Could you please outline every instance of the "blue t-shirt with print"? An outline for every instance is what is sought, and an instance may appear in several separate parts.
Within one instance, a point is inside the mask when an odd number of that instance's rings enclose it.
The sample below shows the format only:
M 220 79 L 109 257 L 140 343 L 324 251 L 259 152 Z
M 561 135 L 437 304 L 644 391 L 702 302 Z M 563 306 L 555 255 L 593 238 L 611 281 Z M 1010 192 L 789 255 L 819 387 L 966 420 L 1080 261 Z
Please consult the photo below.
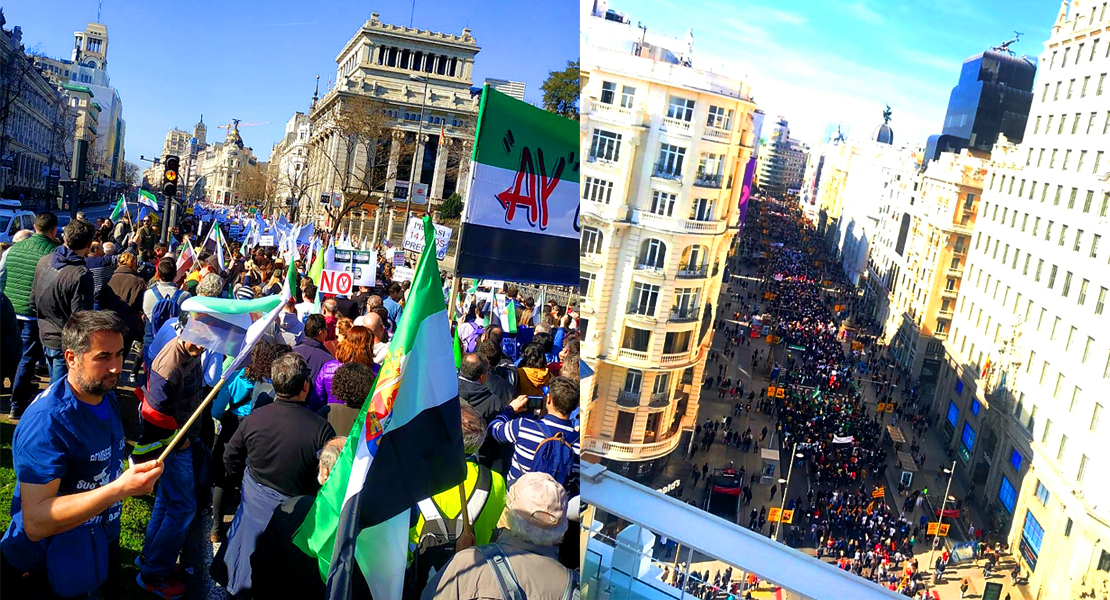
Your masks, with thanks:
M 118 478 L 122 474 L 125 440 L 123 427 L 114 394 L 109 392 L 96 407 L 77 400 L 67 380 L 63 379 L 54 383 L 38 396 L 25 412 L 14 432 L 12 450 L 16 478 L 20 483 L 43 484 L 60 479 L 58 496 L 79 493 L 102 487 Z M 17 484 L 11 506 L 12 521 L 0 542 L 5 559 L 18 568 L 28 571 L 44 571 L 48 538 L 34 543 L 24 533 L 20 489 Z M 121 503 L 117 502 L 90 521 L 105 524 L 109 541 L 119 539 Z M 75 555 L 74 562 L 84 559 Z

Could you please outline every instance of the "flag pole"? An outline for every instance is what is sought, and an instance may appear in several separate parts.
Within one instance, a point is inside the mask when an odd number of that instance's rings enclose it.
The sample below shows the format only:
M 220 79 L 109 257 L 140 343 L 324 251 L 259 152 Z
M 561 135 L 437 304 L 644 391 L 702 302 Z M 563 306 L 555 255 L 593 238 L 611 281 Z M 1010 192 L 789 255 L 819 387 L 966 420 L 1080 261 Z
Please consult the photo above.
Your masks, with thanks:
M 179 442 L 189 428 L 200 416 L 222 387 L 226 380 L 226 376 L 220 378 L 216 385 L 212 389 L 208 395 L 182 427 L 178 431 L 169 444 L 158 458 L 157 462 L 162 463 L 168 455 Z

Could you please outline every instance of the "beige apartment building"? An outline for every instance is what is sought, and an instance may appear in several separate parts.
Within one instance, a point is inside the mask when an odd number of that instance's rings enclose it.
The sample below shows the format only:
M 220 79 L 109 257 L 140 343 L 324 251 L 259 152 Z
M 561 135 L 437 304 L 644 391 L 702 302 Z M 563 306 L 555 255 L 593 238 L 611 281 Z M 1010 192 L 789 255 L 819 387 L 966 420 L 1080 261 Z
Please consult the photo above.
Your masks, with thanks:
M 924 383 L 935 383 L 944 357 L 943 343 L 949 334 L 961 284 L 986 170 L 985 160 L 965 152 L 960 154 L 943 153 L 938 160 L 929 162 L 924 173 L 912 183 L 917 192 L 888 215 L 888 234 L 894 250 L 887 268 L 891 275 L 888 279 L 890 304 L 883 327 L 884 337 L 888 342 L 890 355 L 898 360 Z
M 600 459 L 612 469 L 646 481 L 694 426 L 725 260 L 739 224 L 738 204 L 744 171 L 753 153 L 753 103 L 748 85 L 730 77 L 695 68 L 689 59 L 691 48 L 681 41 L 651 34 L 642 37 L 629 20 L 606 20 L 604 8 L 583 13 L 582 108 L 582 204 L 581 287 L 583 327 L 583 357 L 596 372 L 583 396 L 584 452 Z

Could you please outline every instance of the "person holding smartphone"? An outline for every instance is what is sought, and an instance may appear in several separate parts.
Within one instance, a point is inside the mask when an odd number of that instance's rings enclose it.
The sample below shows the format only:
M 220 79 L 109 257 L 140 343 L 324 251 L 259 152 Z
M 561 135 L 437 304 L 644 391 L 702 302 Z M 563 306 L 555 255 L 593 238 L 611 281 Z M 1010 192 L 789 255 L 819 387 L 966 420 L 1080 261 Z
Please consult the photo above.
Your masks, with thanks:
M 573 450 L 574 460 L 568 471 L 568 476 L 559 483 L 570 489 L 572 484 L 576 482 L 579 470 L 578 459 L 580 455 L 580 434 L 570 419 L 570 415 L 579 404 L 579 385 L 567 378 L 555 377 L 546 387 L 546 392 L 543 397 L 543 416 L 538 418 L 532 417 L 530 407 L 536 405 L 536 401 L 525 395 L 519 395 L 493 419 L 489 427 L 490 433 L 498 441 L 515 445 L 507 480 L 510 487 L 522 474 L 533 471 L 533 462 L 542 445 L 546 443 L 566 443 Z

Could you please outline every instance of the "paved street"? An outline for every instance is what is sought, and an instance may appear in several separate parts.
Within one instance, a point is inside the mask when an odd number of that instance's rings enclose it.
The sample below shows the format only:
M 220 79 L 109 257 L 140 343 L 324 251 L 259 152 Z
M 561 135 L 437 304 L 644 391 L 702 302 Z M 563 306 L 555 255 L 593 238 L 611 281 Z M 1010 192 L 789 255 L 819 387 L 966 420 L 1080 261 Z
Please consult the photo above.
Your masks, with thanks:
M 776 360 L 783 362 L 789 357 L 784 345 L 772 345 L 761 337 L 750 339 L 751 345 L 735 347 L 735 358 L 708 364 L 705 376 L 717 376 L 719 363 L 725 365 L 723 376 L 743 384 L 745 405 L 749 391 L 757 392 L 752 411 L 733 418 L 732 429 L 742 432 L 750 426 L 757 441 L 764 426 L 773 433 L 777 417 L 758 411 L 758 395 L 769 383 L 768 351 L 775 352 Z M 671 494 L 701 506 L 705 492 L 705 478 L 693 485 L 692 468 L 708 464 L 709 470 L 731 466 L 739 471 L 742 466 L 748 478 L 763 467 L 758 447 L 747 453 L 716 440 L 707 452 L 697 448 L 692 458 L 686 454 L 688 437 L 651 483 L 656 490 L 680 479 L 682 487 Z M 923 439 L 915 439 L 911 427 L 904 427 L 908 447 L 912 441 L 918 442 L 926 460 L 917 470 L 911 489 L 928 489 L 924 505 L 905 516 L 913 523 L 924 513 L 931 514 L 938 507 L 948 481 L 940 470 L 950 465 L 939 431 L 929 430 Z M 959 585 L 965 577 L 969 580 L 968 598 L 980 597 L 988 580 L 1003 584 L 1002 599 L 1009 593 L 1012 599 L 1028 597 L 1023 588 L 1010 585 L 1009 569 L 1015 564 L 1012 555 L 1004 555 L 990 578 L 984 577 L 981 560 L 949 566 L 939 584 L 929 587 L 940 599 L 960 598 Z M 731 265 L 728 285 L 724 286 L 716 305 L 723 308 L 744 281 L 748 283 L 747 291 L 759 291 L 760 282 L 754 265 L 738 260 Z M 703 425 L 707 419 L 718 420 L 733 414 L 735 402 L 714 388 L 702 391 L 697 422 Z M 745 507 L 742 496 L 738 520 L 746 527 L 750 510 L 778 508 L 783 499 L 781 490 L 771 499 L 771 483 L 754 483 L 751 504 Z M 978 527 L 987 521 L 978 506 L 968 502 L 960 519 L 945 519 L 951 526 L 948 544 L 968 541 L 968 527 L 972 524 Z M 904 498 L 897 493 L 901 471 L 892 452 L 888 452 L 885 500 L 898 515 Z M 812 486 L 805 464 L 808 459 L 798 461 L 788 485 L 787 498 L 804 498 Z M 870 375 L 856 373 L 869 414 L 874 414 L 879 400 L 876 386 L 867 379 Z M 924 571 L 928 571 L 932 537 L 918 540 L 914 551 Z M 709 570 L 711 576 L 726 565 L 695 554 L 693 563 L 696 570 Z M 961 500 L 967 497 L 967 488 L 958 474 L 951 484 L 950 495 Z M 770 434 L 761 447 L 779 451 L 783 458 L 790 450 L 779 448 L 779 441 Z M 724 351 L 727 335 L 719 329 L 714 333 L 713 348 L 719 352 Z M 895 414 L 883 414 L 883 425 L 900 425 Z M 808 542 L 798 549 L 813 557 L 816 549 Z M 804 516 L 798 514 L 794 523 L 808 530 Z M 787 477 L 788 464 L 784 462 L 778 477 Z M 901 387 L 895 387 L 890 393 L 900 401 Z M 754 371 L 751 366 L 753 353 L 758 353 L 759 359 Z M 761 532 L 770 536 L 772 525 L 768 523 Z M 844 346 L 846 352 L 852 349 L 846 339 Z M 696 435 L 695 446 L 702 440 Z M 749 232 L 759 228 L 749 225 Z

